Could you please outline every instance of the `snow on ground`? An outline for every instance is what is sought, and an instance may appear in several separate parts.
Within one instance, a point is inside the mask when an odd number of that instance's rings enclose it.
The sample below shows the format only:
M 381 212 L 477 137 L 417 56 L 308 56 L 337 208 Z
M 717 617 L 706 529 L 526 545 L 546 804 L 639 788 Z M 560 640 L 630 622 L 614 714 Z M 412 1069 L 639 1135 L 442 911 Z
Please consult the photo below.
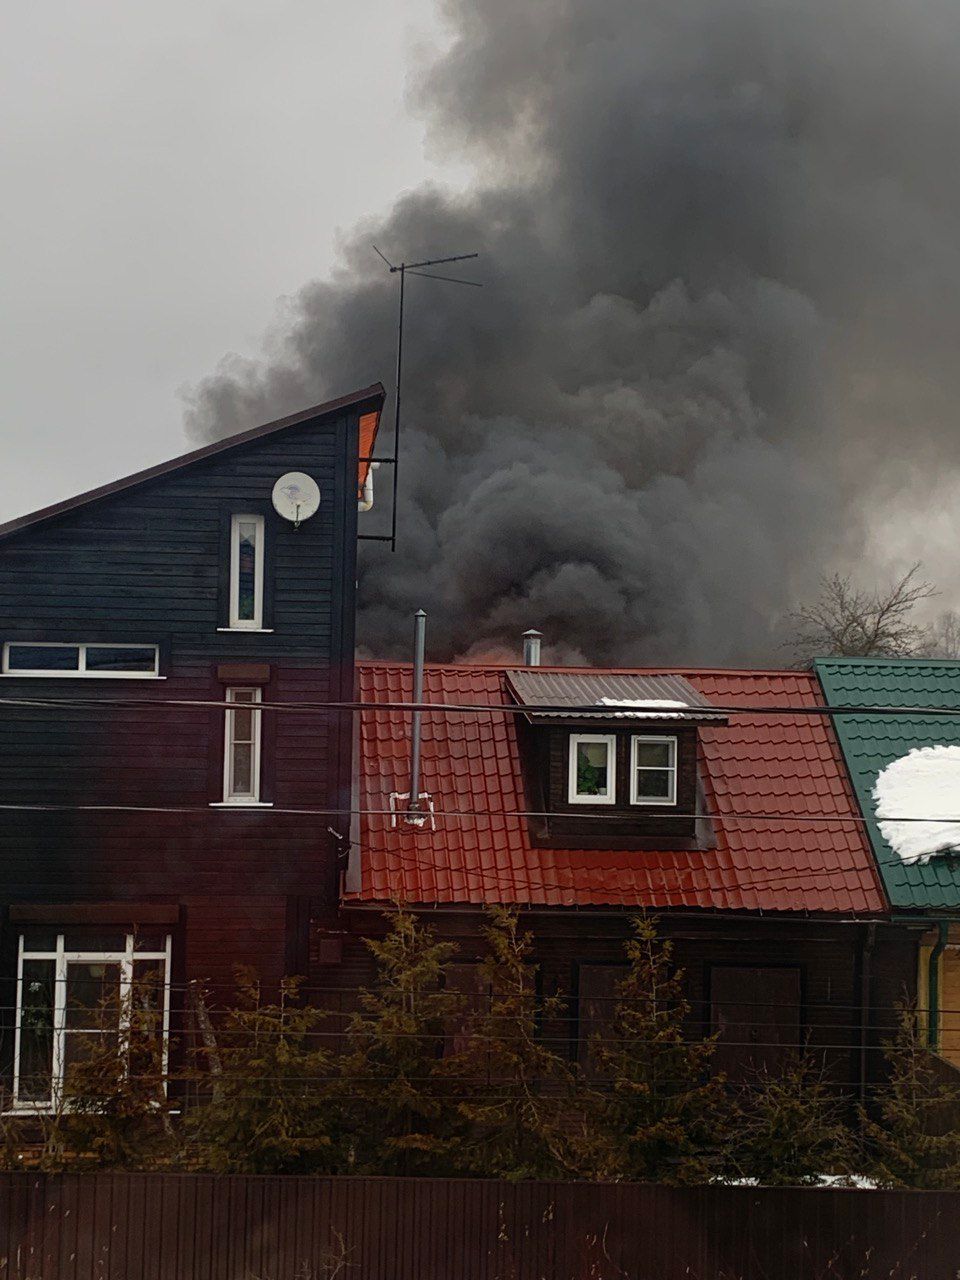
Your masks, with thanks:
M 597 705 L 612 708 L 625 708 L 620 714 L 631 717 L 649 717 L 659 719 L 682 718 L 684 713 L 691 710 L 690 705 L 682 701 L 663 699 L 617 699 L 602 696 Z
M 933 855 L 960 851 L 960 746 L 936 745 L 911 749 L 908 754 L 893 761 L 879 773 L 873 791 L 881 834 L 905 863 L 926 863 Z
M 877 1190 L 879 1185 L 875 1179 L 861 1174 L 819 1174 L 804 1186 L 826 1188 L 847 1188 L 863 1190 Z M 715 1185 L 754 1187 L 763 1185 L 758 1178 L 752 1177 L 732 1177 L 713 1179 Z

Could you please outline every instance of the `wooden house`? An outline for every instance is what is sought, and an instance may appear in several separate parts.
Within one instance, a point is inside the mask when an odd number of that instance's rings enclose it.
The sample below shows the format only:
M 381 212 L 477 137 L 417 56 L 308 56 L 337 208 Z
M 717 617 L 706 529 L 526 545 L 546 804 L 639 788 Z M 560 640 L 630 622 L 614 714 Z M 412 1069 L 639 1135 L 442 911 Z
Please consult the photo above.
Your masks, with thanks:
M 808 713 L 823 700 L 813 672 L 697 669 L 611 670 L 481 665 L 426 666 L 423 702 L 469 709 L 422 713 L 422 811 L 410 819 L 410 714 L 376 707 L 412 699 L 412 669 L 407 665 L 364 661 L 357 666 L 361 701 L 357 816 L 343 889 L 341 987 L 367 979 L 371 965 L 363 940 L 395 902 L 409 904 L 460 945 L 456 981 L 475 987 L 483 906 L 500 903 L 518 908 L 533 935 L 542 993 L 564 997 L 570 1054 L 584 1060 L 586 1042 L 614 998 L 631 914 L 655 912 L 685 972 L 693 1032 L 719 1034 L 718 1065 L 743 1080 L 805 1044 L 822 1055 L 836 1084 L 860 1093 L 882 1069 L 879 1041 L 890 1030 L 895 1000 L 913 976 L 918 938 L 890 922 L 889 907 L 828 717 Z M 325 971 L 317 950 L 311 978 L 321 984 Z
M 960 713 L 960 662 L 940 659 L 830 658 L 814 664 L 826 698 L 837 706 L 864 709 L 836 716 L 836 732 L 886 892 L 899 925 L 921 941 L 917 955 L 917 999 L 922 1015 L 927 1018 L 929 1047 L 956 1068 L 960 1066 L 960 823 L 940 820 L 960 817 L 960 714 L 942 714 L 953 709 Z M 919 768 L 947 766 L 932 794 L 903 797 L 897 805 L 901 822 L 890 828 L 878 821 L 875 789 L 885 769 L 920 752 Z M 890 837 L 899 825 L 912 837 L 906 859 L 892 844 Z
M 353 694 L 357 514 L 384 396 L 380 384 L 229 438 L 0 527 L 0 901 L 2 905 L 3 1061 L 13 1106 L 42 1107 L 53 1100 L 71 1054 L 71 1038 L 106 1006 L 123 1018 L 121 992 L 150 974 L 164 1025 L 175 1023 L 191 979 L 232 987 L 234 965 L 253 965 L 268 982 L 307 968 L 309 918 L 336 910 L 341 844 L 333 835 L 351 801 L 350 714 L 324 708 Z M 288 498 L 298 486 L 319 489 L 319 508 L 303 520 L 298 505 L 279 515 L 272 497 L 278 484 Z

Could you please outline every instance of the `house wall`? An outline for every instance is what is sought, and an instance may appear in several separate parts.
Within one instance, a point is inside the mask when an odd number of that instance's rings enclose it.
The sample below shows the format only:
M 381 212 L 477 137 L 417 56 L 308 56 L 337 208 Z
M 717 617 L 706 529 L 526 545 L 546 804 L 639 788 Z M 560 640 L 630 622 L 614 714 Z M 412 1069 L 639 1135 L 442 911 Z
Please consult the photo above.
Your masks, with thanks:
M 227 985 L 235 963 L 251 964 L 270 980 L 306 968 L 307 919 L 336 910 L 339 850 L 327 827 L 348 822 L 335 812 L 307 815 L 281 809 L 349 809 L 349 713 L 263 713 L 262 798 L 274 808 L 212 808 L 222 797 L 224 714 L 219 706 L 164 708 L 161 701 L 183 699 L 222 702 L 227 684 L 245 684 L 222 669 L 267 666 L 264 702 L 324 702 L 352 696 L 358 407 L 313 418 L 0 539 L 0 643 L 13 640 L 158 643 L 163 680 L 0 676 L 0 698 L 70 698 L 72 706 L 5 706 L 0 721 L 0 803 L 21 806 L 0 816 L 0 901 L 7 915 L 2 944 L 7 972 L 15 957 L 18 926 L 8 915 L 17 904 L 48 904 L 52 921 L 60 904 L 113 904 L 117 924 L 135 922 L 133 904 L 161 902 L 176 905 L 175 967 L 182 981 L 196 976 Z M 258 512 L 265 520 L 264 632 L 227 632 L 230 516 Z M 321 488 L 321 509 L 297 529 L 273 513 L 270 490 L 279 475 L 293 470 L 308 472 Z M 132 706 L 107 705 L 106 698 L 136 699 Z
M 716 1030 L 711 997 L 711 973 L 721 967 L 798 971 L 800 999 L 799 1020 L 800 1039 L 824 1062 L 829 1079 L 851 1095 L 859 1088 L 862 1070 L 869 1081 L 883 1077 L 882 1043 L 895 1028 L 895 1001 L 915 994 L 917 934 L 884 924 L 876 925 L 869 961 L 869 990 L 865 1050 L 861 1051 L 861 1024 L 863 956 L 870 937 L 868 924 L 822 920 L 672 916 L 665 912 L 659 918 L 661 935 L 673 941 L 675 962 L 684 970 L 686 994 L 691 1006 L 690 1035 L 708 1034 Z M 538 982 L 542 994 L 567 998 L 567 1016 L 544 1031 L 572 1057 L 585 1061 L 582 1040 L 593 1024 L 583 981 L 585 967 L 623 964 L 630 913 L 578 913 L 530 914 L 523 918 L 534 939 L 533 959 L 539 969 Z M 346 1014 L 356 1007 L 356 988 L 374 981 L 376 967 L 362 938 L 383 933 L 386 919 L 377 912 L 346 912 L 342 956 L 336 965 L 311 964 L 310 981 L 314 999 Z M 457 962 L 477 961 L 485 954 L 479 915 L 466 913 L 447 914 L 424 913 L 425 922 L 458 945 Z M 770 1037 L 772 999 L 763 998 L 748 1033 L 762 1045 Z M 743 1075 L 749 1075 L 757 1059 L 756 1046 L 742 1045 Z M 737 1074 L 737 1045 L 725 1049 L 723 1065 L 728 1074 Z
M 675 805 L 633 805 L 629 804 L 631 743 L 638 726 L 626 729 L 606 725 L 602 731 L 609 732 L 616 738 L 616 803 L 607 805 L 585 805 L 569 802 L 569 768 L 571 732 L 599 732 L 596 724 L 528 729 L 529 753 L 536 762 L 534 773 L 547 779 L 545 809 L 553 816 L 532 826 L 534 842 L 549 847 L 638 847 L 638 839 L 655 843 L 657 847 L 692 847 L 696 823 L 692 816 L 697 808 L 697 738 L 695 729 L 674 727 L 650 729 L 647 736 L 666 735 L 677 739 L 677 796 Z M 533 796 L 533 808 L 539 807 Z
M 960 924 L 950 926 L 948 933 L 948 943 L 939 960 L 939 976 L 940 998 L 938 1052 L 956 1067 L 960 1068 Z M 917 996 L 922 1018 L 926 1026 L 929 1000 L 929 964 L 931 952 L 936 941 L 936 933 L 932 931 L 924 935 L 918 954 Z

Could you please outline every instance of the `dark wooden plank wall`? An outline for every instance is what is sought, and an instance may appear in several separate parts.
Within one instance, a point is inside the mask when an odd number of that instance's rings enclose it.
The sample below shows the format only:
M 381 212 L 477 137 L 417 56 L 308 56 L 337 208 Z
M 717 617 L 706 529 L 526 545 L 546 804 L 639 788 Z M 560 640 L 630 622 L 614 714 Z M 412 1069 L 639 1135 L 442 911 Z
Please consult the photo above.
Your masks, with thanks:
M 859 1087 L 861 1067 L 861 953 L 868 925 L 817 920 L 773 920 L 762 918 L 677 917 L 664 912 L 660 918 L 661 933 L 674 941 L 674 959 L 684 971 L 685 990 L 691 1006 L 690 1035 L 711 1032 L 710 973 L 715 966 L 767 967 L 796 966 L 800 973 L 802 1034 L 812 1050 L 824 1059 L 830 1079 L 853 1095 Z M 566 997 L 566 1017 L 545 1030 L 558 1046 L 566 1043 L 569 1057 L 579 1056 L 579 975 L 582 966 L 623 964 L 629 915 L 592 914 L 585 911 L 567 915 L 530 913 L 523 922 L 534 937 L 533 957 L 539 968 L 538 984 L 543 994 Z M 882 1041 L 894 1031 L 896 1000 L 915 997 L 917 935 L 899 927 L 880 925 L 872 954 L 865 1067 L 868 1081 L 883 1079 Z M 386 918 L 365 909 L 346 914 L 348 927 L 340 966 L 311 963 L 309 979 L 318 999 L 325 990 L 328 1007 L 348 1013 L 356 1007 L 356 989 L 375 980 L 375 965 L 362 937 L 383 933 Z M 478 915 L 426 912 L 422 918 L 442 936 L 457 942 L 457 962 L 477 961 L 485 954 Z M 758 1010 L 757 1021 L 761 1025 L 765 1011 Z
M 695 729 L 663 726 L 640 729 L 636 724 L 627 728 L 610 724 L 601 727 L 594 724 L 572 728 L 568 726 L 531 729 L 526 736 L 547 777 L 546 808 L 553 816 L 535 828 L 536 843 L 548 846 L 597 847 L 637 847 L 637 837 L 657 841 L 657 848 L 688 847 L 697 826 L 691 815 L 697 811 L 697 738 Z M 616 763 L 616 804 L 592 806 L 568 802 L 570 736 L 572 732 L 611 733 L 617 738 Z M 645 733 L 649 736 L 668 736 L 677 738 L 677 801 L 675 805 L 630 805 L 631 737 Z M 604 820 L 600 823 L 585 814 L 601 814 Z
M 334 1280 L 623 1280 L 887 1280 L 891 1277 L 955 1280 L 960 1247 L 960 1194 L 956 1192 L 878 1191 L 708 1187 L 674 1188 L 640 1184 L 516 1183 L 471 1180 L 230 1177 L 118 1174 L 44 1175 L 0 1174 L 0 1273 L 8 1280 Z
M 272 674 L 264 700 L 323 702 L 352 692 L 358 412 L 350 409 L 304 423 L 0 540 L 0 639 L 159 643 L 164 680 L 0 678 L 0 696 L 70 697 L 86 704 L 78 708 L 0 708 L 0 803 L 67 806 L 66 811 L 0 813 L 0 903 L 157 898 L 182 904 L 185 975 L 225 977 L 234 962 L 256 964 L 270 977 L 305 963 L 307 912 L 290 908 L 290 898 L 310 898 L 319 914 L 336 909 L 336 847 L 326 827 L 349 824 L 347 818 L 208 808 L 222 796 L 223 713 L 216 708 L 166 709 L 149 703 L 165 698 L 223 700 L 218 663 L 270 663 Z M 349 717 L 323 713 L 263 713 L 263 794 L 279 808 L 346 808 L 349 797 Z M 229 516 L 248 511 L 263 513 L 266 527 L 266 633 L 226 632 Z M 291 469 L 314 476 L 323 495 L 319 512 L 297 530 L 274 514 L 270 500 L 274 480 Z M 76 813 L 70 806 L 93 804 L 184 808 L 184 813 Z M 89 705 L 109 696 L 143 699 L 148 705 L 131 709 Z M 302 936 L 291 942 L 291 920 Z

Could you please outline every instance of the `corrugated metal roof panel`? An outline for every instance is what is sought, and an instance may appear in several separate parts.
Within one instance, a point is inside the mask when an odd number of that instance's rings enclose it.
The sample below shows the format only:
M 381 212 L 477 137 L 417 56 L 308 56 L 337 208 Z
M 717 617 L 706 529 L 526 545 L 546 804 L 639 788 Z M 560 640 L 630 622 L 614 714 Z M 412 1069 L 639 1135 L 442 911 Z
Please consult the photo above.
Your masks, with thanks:
M 615 719 L 686 720 L 723 719 L 684 677 L 676 674 L 626 673 L 595 670 L 587 672 L 546 670 L 530 667 L 507 671 L 506 676 L 509 687 L 522 705 L 532 707 L 568 707 L 572 710 L 531 711 L 530 721 L 560 718 L 578 712 L 583 708 L 589 708 L 589 718 L 601 720 Z M 644 708 L 616 707 L 610 704 L 648 703 Z
M 830 823 L 829 818 L 854 818 L 857 810 L 828 721 L 807 715 L 732 715 L 729 727 L 706 723 L 699 731 L 703 788 L 716 833 L 715 848 L 686 851 L 540 849 L 530 844 L 514 715 L 461 712 L 423 713 L 423 785 L 435 804 L 435 828 L 392 827 L 384 811 L 391 793 L 406 791 L 409 763 L 409 716 L 402 712 L 367 710 L 361 712 L 360 889 L 346 901 L 559 906 L 605 906 L 784 912 L 884 913 L 885 903 L 869 848 L 857 821 Z M 683 672 L 698 698 L 722 705 L 815 705 L 821 696 L 813 673 Z M 510 700 L 503 668 L 471 666 L 428 666 L 425 672 L 426 702 L 502 705 Z M 365 662 L 359 664 L 360 697 L 365 701 L 402 702 L 412 698 L 410 666 Z M 677 676 L 668 670 L 640 675 Z
M 873 788 L 880 770 L 915 747 L 938 745 L 960 745 L 960 717 L 925 717 L 921 715 L 842 715 L 835 718 L 836 731 L 863 814 L 868 819 L 867 830 L 888 895 L 894 907 L 933 910 L 960 910 L 960 856 L 939 855 L 926 864 L 905 864 L 884 839 L 874 819 Z M 938 707 L 960 707 L 960 662 L 939 660 L 824 659 L 814 665 L 828 703 L 847 706 Z

